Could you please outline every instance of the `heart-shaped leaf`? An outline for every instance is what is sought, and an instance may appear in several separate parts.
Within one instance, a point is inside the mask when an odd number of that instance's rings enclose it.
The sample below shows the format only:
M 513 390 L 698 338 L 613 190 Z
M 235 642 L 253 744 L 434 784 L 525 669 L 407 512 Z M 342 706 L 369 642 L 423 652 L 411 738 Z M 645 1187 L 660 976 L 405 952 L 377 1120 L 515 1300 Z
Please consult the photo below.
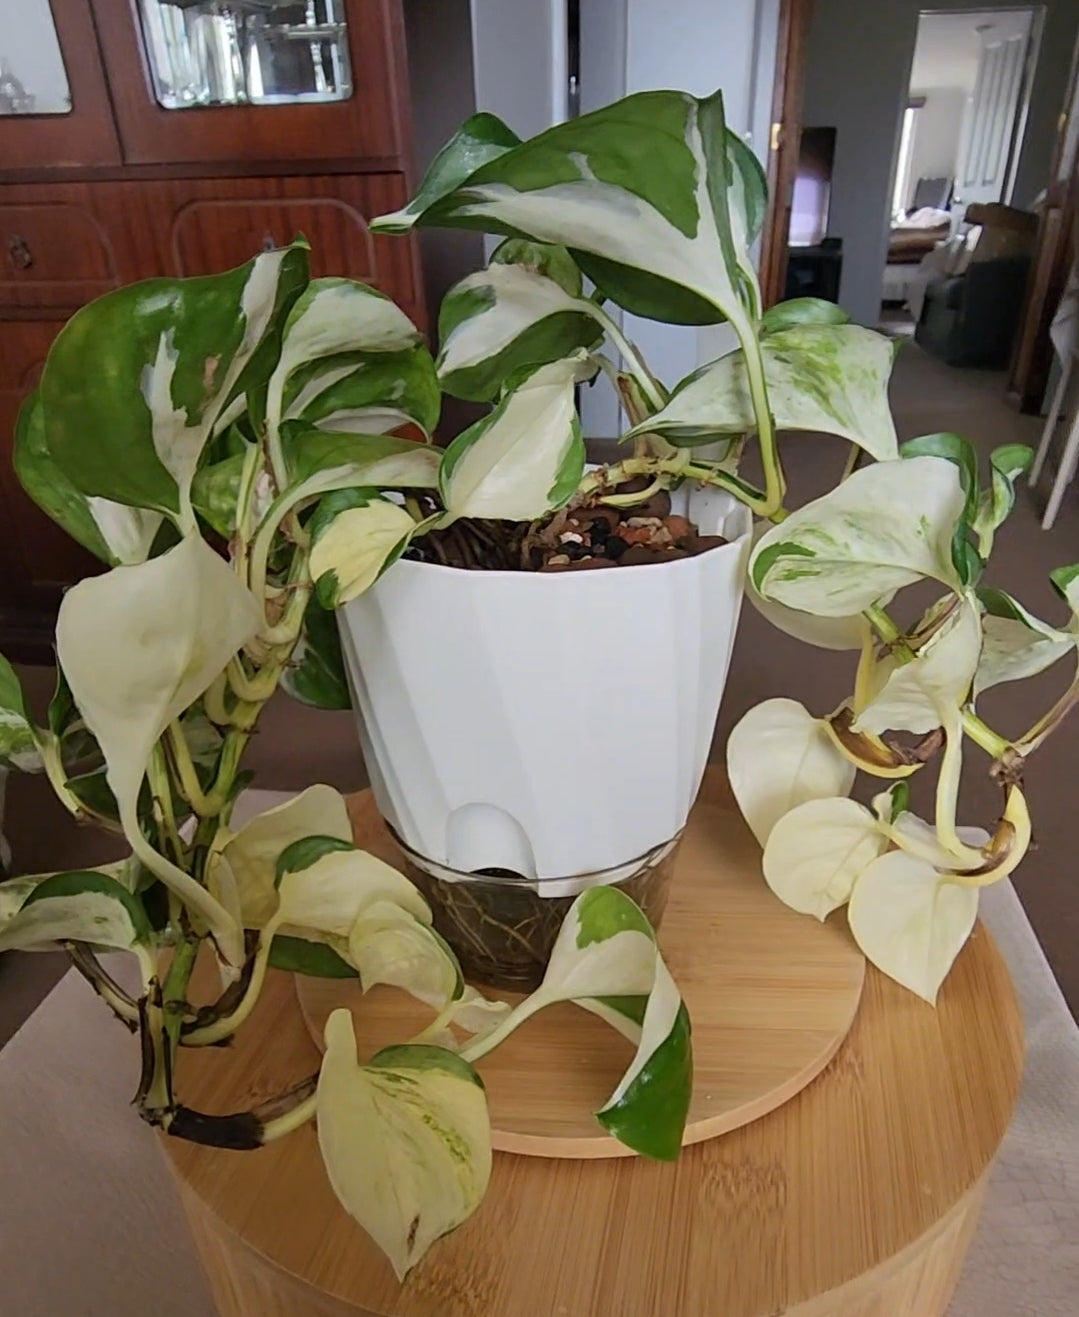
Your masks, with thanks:
M 567 502 L 576 490 L 584 471 L 585 451 L 574 401 L 574 385 L 580 362 L 575 357 L 540 367 L 509 393 L 489 415 L 462 432 L 445 451 L 440 474 L 440 493 L 449 518 L 474 517 L 527 521 L 536 519 Z
M 856 883 L 848 907 L 848 922 L 859 947 L 877 968 L 933 1004 L 943 981 L 974 927 L 978 909 L 978 888 L 955 884 L 929 864 L 900 851 L 890 851 L 870 863 Z
M 358 969 L 364 992 L 379 983 L 395 986 L 440 1011 L 451 1001 L 460 997 L 464 990 L 464 980 L 455 955 L 443 939 L 429 924 L 392 900 L 378 900 L 365 907 L 348 935 L 349 961 Z
M 439 156 L 414 200 L 401 211 L 372 221 L 375 232 L 403 232 L 417 224 L 472 228 L 565 246 L 601 291 L 625 309 L 651 318 L 681 323 L 712 323 L 726 318 L 747 332 L 759 298 L 749 249 L 764 214 L 765 186 L 761 167 L 745 143 L 726 127 L 720 93 L 702 101 L 678 91 L 642 92 L 551 129 L 495 155 L 470 174 L 461 174 L 462 151 L 450 149 L 454 168 Z
M 306 279 L 306 249 L 296 244 L 288 249 L 265 253 L 240 268 L 223 274 L 187 279 L 152 279 L 107 293 L 74 314 L 55 341 L 46 362 L 40 390 L 48 452 L 70 482 L 83 493 L 173 515 L 188 528 L 186 505 L 198 461 L 215 425 L 295 295 L 297 281 Z
M 889 730 L 900 730 L 923 734 L 943 725 L 967 698 L 978 666 L 982 640 L 979 612 L 972 599 L 964 596 L 946 620 L 921 647 L 913 661 L 893 667 L 878 694 L 863 708 L 854 721 L 854 729 L 879 734 Z
M 66 532 L 96 556 L 111 565 L 134 564 L 146 560 L 163 519 L 163 514 L 115 502 L 110 499 L 81 493 L 52 457 L 47 446 L 45 418 L 39 392 L 35 392 L 23 403 L 16 428 L 13 461 L 20 483 L 33 500 Z
M 654 932 L 640 909 L 617 887 L 593 887 L 578 897 L 565 917 L 540 987 L 485 1036 L 462 1049 L 462 1055 L 473 1061 L 491 1050 L 540 1009 L 560 1001 L 576 1001 L 608 1020 L 613 1000 L 647 998 L 636 1054 L 619 1085 L 596 1117 L 616 1138 L 638 1152 L 661 1159 L 675 1159 L 680 1148 L 692 1089 L 692 1063 L 689 1016 L 657 949 Z
M 842 797 L 807 800 L 777 820 L 768 837 L 763 856 L 763 872 L 770 888 L 791 908 L 824 920 L 832 911 L 846 903 L 862 871 L 887 848 L 887 840 L 872 813 L 858 802 Z
M 363 594 L 401 554 L 421 527 L 403 507 L 381 496 L 373 489 L 352 488 L 340 491 L 323 500 L 311 523 L 312 546 L 310 568 L 319 601 L 324 609 L 336 609 Z
M 424 1045 L 386 1048 L 364 1066 L 359 1065 L 351 1014 L 341 1008 L 331 1013 L 325 1028 L 326 1046 L 316 1096 L 319 1144 L 331 1184 L 340 1202 L 386 1255 L 401 1280 L 436 1240 L 465 1221 L 483 1200 L 491 1170 L 490 1125 L 482 1082 L 468 1064 L 449 1051 Z
M 762 847 L 767 843 L 773 828 L 782 817 L 805 801 L 846 795 L 853 783 L 855 770 L 828 735 L 824 721 L 813 717 L 798 701 L 778 697 L 762 702 L 747 712 L 731 732 L 727 747 L 727 767 L 732 791 L 747 822 Z
M 578 293 L 567 292 L 564 285 L 532 265 L 505 263 L 494 258 L 489 268 L 466 277 L 445 295 L 439 318 L 440 353 L 436 364 L 441 385 L 454 396 L 479 401 L 495 401 L 507 379 L 523 367 L 541 365 L 564 359 L 579 349 L 594 347 L 604 335 L 590 311 L 592 304 Z M 504 245 L 528 251 L 557 250 L 511 239 Z
M 38 947 L 52 943 L 75 941 L 116 949 L 149 948 L 153 942 L 153 933 L 140 901 L 114 878 L 101 872 L 80 871 L 52 875 L 34 884 L 27 893 L 20 908 L 5 920 L 0 919 L 0 951 Z
M 429 438 L 438 422 L 441 399 L 434 363 L 426 347 L 421 344 L 405 351 L 393 352 L 349 351 L 318 358 L 293 370 L 283 389 L 283 420 L 302 420 L 313 428 L 342 432 L 380 434 L 414 423 Z
M 279 905 L 277 886 L 279 857 L 294 843 L 311 836 L 335 839 L 342 845 L 352 846 L 352 830 L 345 802 L 340 793 L 327 785 L 316 784 L 280 805 L 256 815 L 227 840 L 215 856 L 230 866 L 240 897 L 244 928 L 262 928 L 275 916 Z
M 984 587 L 977 590 L 977 597 L 985 611 L 982 620 L 982 648 L 974 682 L 975 695 L 1001 683 L 1025 679 L 1047 668 L 1076 647 L 1076 635 L 1061 631 L 1033 616 L 1015 599 L 996 588 Z
M 770 405 L 777 429 L 832 433 L 847 438 L 881 461 L 897 456 L 896 435 L 886 392 L 894 358 L 893 344 L 887 337 L 853 324 L 801 324 L 771 333 L 760 341 Z M 677 446 L 712 442 L 717 435 L 747 433 L 756 429 L 756 416 L 741 349 L 700 368 L 677 386 L 664 408 L 632 429 L 628 435 L 655 431 Z
M 117 800 L 122 828 L 135 854 L 185 901 L 207 919 L 232 956 L 243 958 L 238 928 L 230 928 L 201 885 L 151 848 L 142 834 L 137 805 L 150 752 L 168 725 L 198 699 L 260 625 L 261 611 L 234 571 L 195 533 L 164 554 L 137 566 L 118 567 L 101 576 L 84 580 L 67 592 L 61 605 L 57 626 L 57 654 L 76 702 L 106 761 L 108 784 Z
M 799 509 L 764 535 L 751 555 L 750 572 L 755 588 L 765 597 L 818 616 L 840 617 L 855 614 L 926 575 L 958 590 L 960 583 L 950 555 L 955 526 L 963 514 L 965 497 L 955 465 L 939 457 L 925 456 L 873 464 L 857 471 L 829 493 Z

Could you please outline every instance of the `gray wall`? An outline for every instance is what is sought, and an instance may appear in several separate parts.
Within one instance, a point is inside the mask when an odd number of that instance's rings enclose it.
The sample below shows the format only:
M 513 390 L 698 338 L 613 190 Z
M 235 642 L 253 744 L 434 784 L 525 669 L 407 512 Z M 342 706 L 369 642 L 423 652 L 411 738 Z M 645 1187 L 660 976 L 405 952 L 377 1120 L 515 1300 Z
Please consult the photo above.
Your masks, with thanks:
M 881 275 L 886 255 L 890 189 L 920 10 L 1016 8 L 1014 1 L 963 3 L 957 0 L 816 0 L 808 44 L 806 88 L 803 121 L 808 126 L 836 126 L 837 142 L 829 227 L 830 235 L 842 237 L 844 251 L 841 302 L 857 322 L 875 324 L 879 313 Z M 1053 142 L 1079 22 L 1079 0 L 1047 0 L 1045 24 L 1013 199 L 1016 205 L 1028 205 L 1046 183 Z
M 476 110 L 469 0 L 406 0 L 405 17 L 412 110 L 416 182 L 459 124 Z M 437 325 L 438 308 L 446 289 L 483 263 L 482 236 L 462 231 L 431 229 L 419 231 L 425 288 L 432 329 Z
M 961 87 L 918 87 L 911 90 L 925 97 L 925 103 L 917 113 L 911 155 L 911 165 L 905 204 L 910 207 L 919 178 L 954 177 L 955 173 L 961 132 L 968 93 Z

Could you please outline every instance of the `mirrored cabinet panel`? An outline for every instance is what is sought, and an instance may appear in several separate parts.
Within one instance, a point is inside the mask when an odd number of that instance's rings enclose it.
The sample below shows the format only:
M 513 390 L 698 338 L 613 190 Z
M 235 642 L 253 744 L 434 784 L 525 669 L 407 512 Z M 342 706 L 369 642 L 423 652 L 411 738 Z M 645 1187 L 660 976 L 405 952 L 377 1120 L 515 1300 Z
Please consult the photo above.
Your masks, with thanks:
M 156 98 L 161 106 L 170 110 L 209 106 L 268 105 L 336 102 L 350 98 L 353 88 L 344 0 L 140 0 L 141 18 Z
M 68 115 L 72 108 L 71 93 L 49 0 L 0 0 L 0 116 L 27 115 Z

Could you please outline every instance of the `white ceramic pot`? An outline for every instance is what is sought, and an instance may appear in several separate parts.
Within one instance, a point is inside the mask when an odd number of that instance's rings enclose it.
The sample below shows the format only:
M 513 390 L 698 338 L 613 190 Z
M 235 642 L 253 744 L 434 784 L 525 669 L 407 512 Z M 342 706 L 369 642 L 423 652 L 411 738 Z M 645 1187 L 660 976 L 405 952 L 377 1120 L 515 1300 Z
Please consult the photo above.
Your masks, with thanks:
M 700 786 L 729 665 L 741 602 L 751 520 L 748 511 L 723 491 L 694 488 L 673 494 L 675 510 L 693 519 L 705 534 L 725 534 L 730 544 L 673 563 L 566 573 L 469 571 L 403 560 L 338 615 L 366 764 L 380 811 L 408 847 L 438 864 L 469 873 L 492 866 L 542 880 L 612 870 L 671 840 L 682 830 Z

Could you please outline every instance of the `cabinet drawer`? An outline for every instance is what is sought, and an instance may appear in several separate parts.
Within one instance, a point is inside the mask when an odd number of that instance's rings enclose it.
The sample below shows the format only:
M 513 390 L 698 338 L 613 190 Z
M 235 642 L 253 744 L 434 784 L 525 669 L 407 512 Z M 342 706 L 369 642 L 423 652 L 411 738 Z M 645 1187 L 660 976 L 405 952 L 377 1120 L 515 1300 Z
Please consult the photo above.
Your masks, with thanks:
M 60 203 L 12 204 L 0 202 L 0 306 L 55 307 L 77 306 L 118 284 L 110 240 L 96 217 L 78 204 Z
M 310 242 L 312 276 L 339 275 L 367 282 L 394 298 L 422 329 L 427 324 L 414 239 L 373 235 L 368 226 L 369 219 L 403 205 L 408 197 L 403 173 L 355 175 L 179 181 L 145 186 L 157 188 L 158 205 L 167 209 L 171 272 L 185 276 L 213 273 L 240 265 L 262 249 L 286 245 L 301 233 Z

